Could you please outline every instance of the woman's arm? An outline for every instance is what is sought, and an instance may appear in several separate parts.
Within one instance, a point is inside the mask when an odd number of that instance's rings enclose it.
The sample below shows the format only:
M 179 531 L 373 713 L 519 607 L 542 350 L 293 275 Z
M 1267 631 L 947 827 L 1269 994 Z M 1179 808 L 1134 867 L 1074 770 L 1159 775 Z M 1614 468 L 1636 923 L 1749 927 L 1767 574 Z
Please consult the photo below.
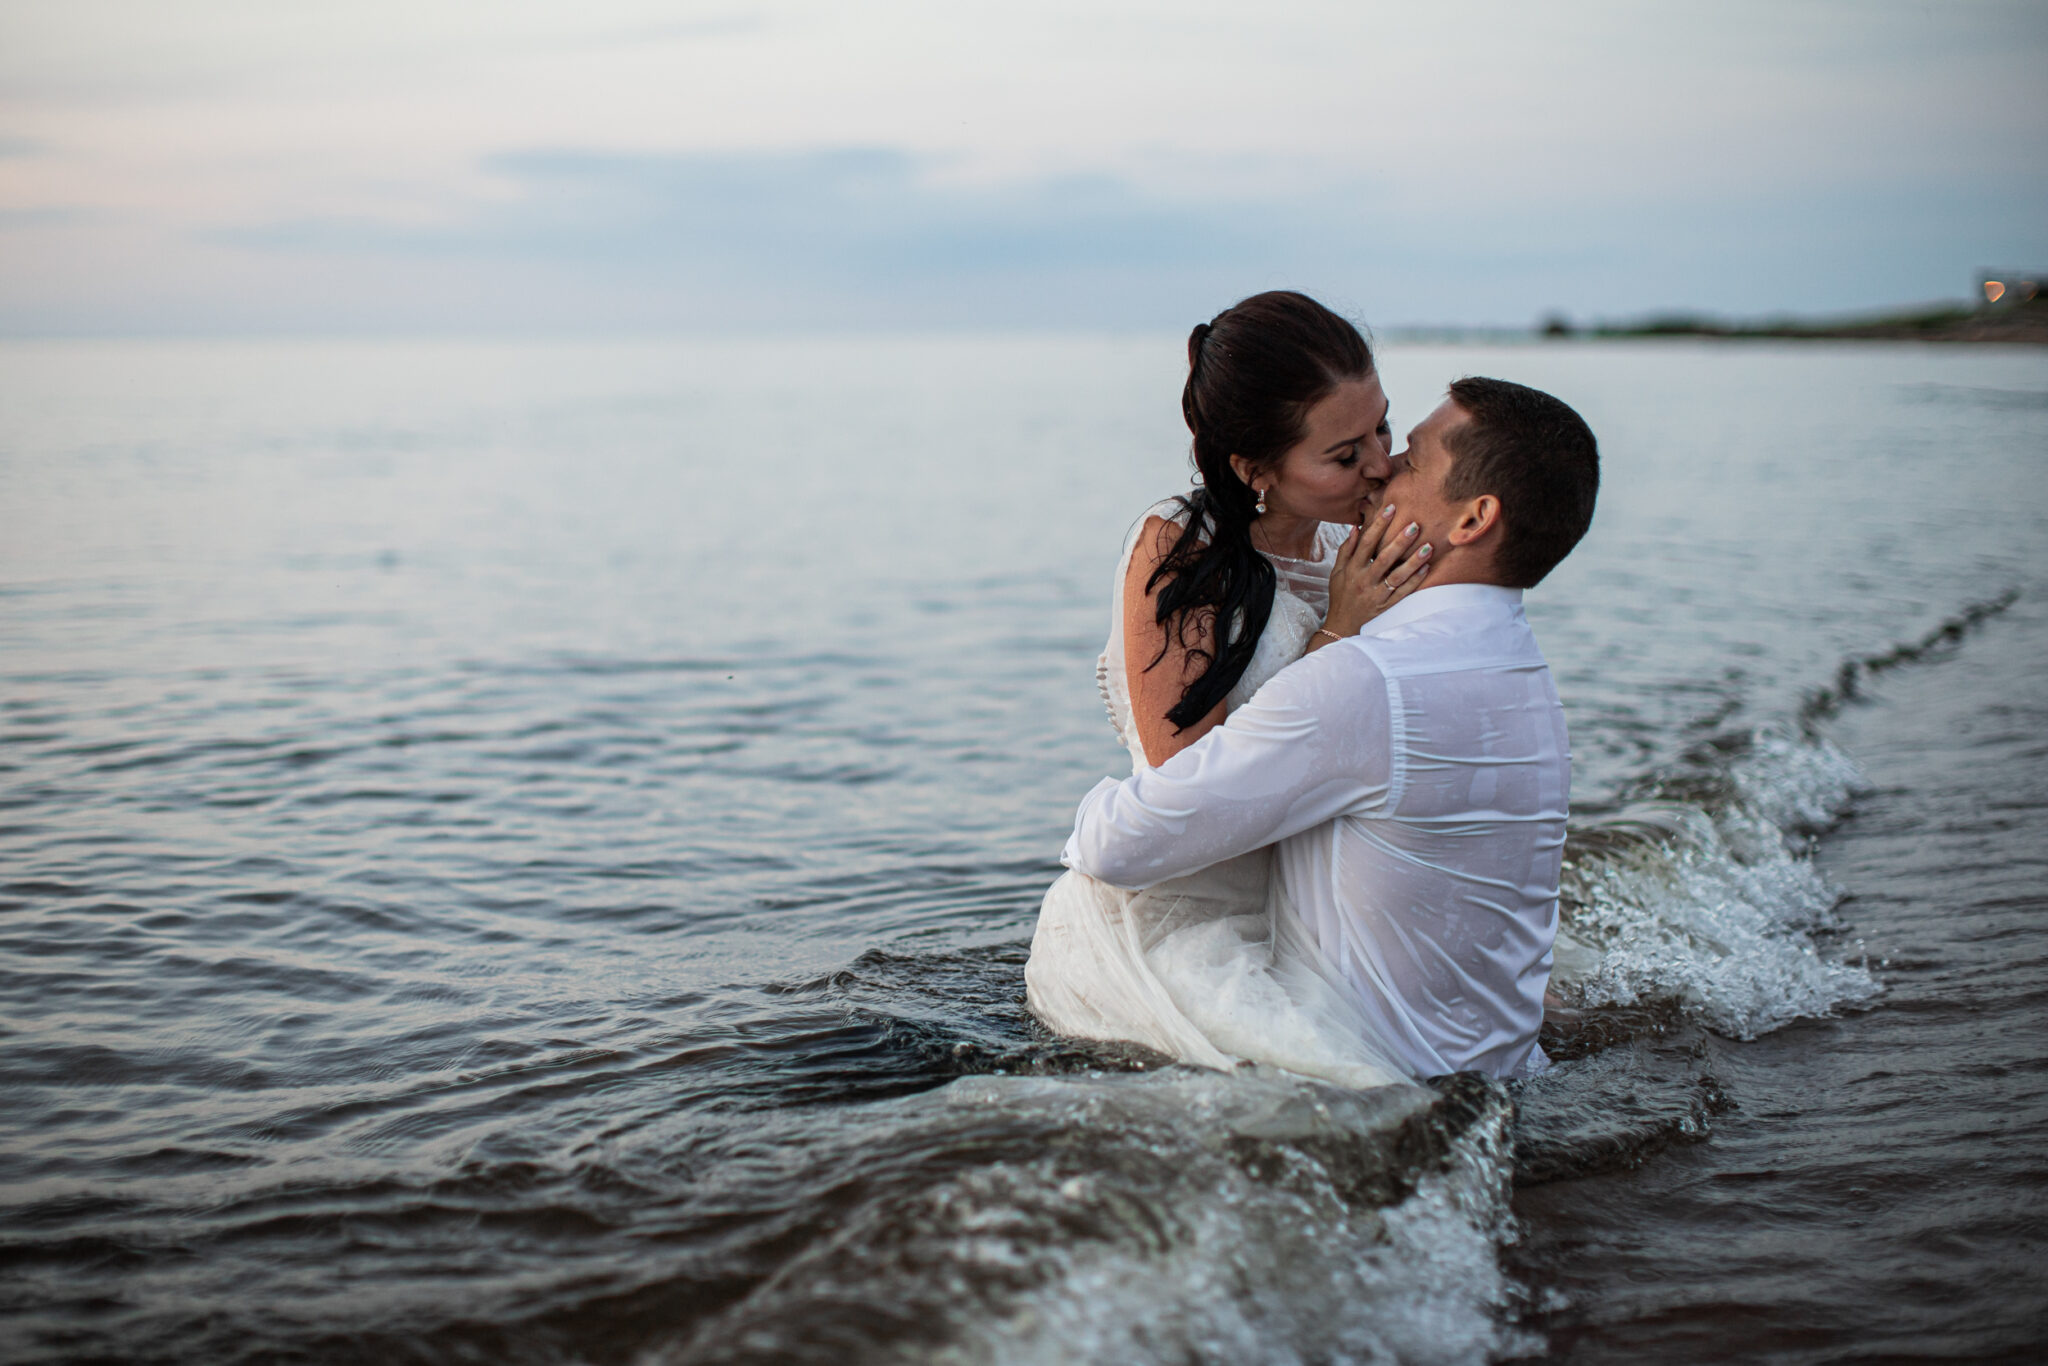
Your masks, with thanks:
M 1223 722 L 1227 711 L 1222 701 L 1188 728 L 1177 732 L 1165 714 L 1178 704 L 1187 687 L 1205 671 L 1209 657 L 1195 652 L 1214 650 L 1214 609 L 1204 609 L 1190 614 L 1183 631 L 1170 632 L 1157 621 L 1157 594 L 1147 591 L 1147 583 L 1183 529 L 1162 517 L 1148 517 L 1131 555 L 1123 590 L 1123 636 L 1127 686 L 1140 741 L 1148 762 L 1156 767 Z

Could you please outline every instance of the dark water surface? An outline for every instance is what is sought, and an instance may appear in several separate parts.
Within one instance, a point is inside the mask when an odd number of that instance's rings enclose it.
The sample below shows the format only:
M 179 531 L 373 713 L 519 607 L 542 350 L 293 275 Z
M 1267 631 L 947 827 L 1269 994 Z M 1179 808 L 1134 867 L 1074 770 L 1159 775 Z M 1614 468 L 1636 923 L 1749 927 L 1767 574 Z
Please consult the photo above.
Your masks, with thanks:
M 1528 1236 L 1516 1255 L 1529 1281 L 1553 1289 L 1545 1323 L 1558 1361 L 2036 1361 L 2048 1359 L 2048 688 L 2040 679 L 2048 621 L 2039 599 L 1907 666 L 1860 675 L 1857 698 L 1826 725 L 1857 758 L 1867 785 L 1821 847 L 1820 866 L 1849 896 L 1839 912 L 1863 952 L 1880 955 L 1885 993 L 1874 1008 L 1837 1019 L 1799 1021 L 1748 1043 L 1680 1027 L 1644 1051 L 1692 1054 L 1717 1091 L 1711 1141 L 1661 1152 L 1636 1170 L 1525 1189 L 1516 1203 Z M 1553 1081 L 1571 1086 L 1570 1064 Z
M 2048 355 L 2026 349 L 1642 345 L 1389 349 L 1383 369 L 1403 428 L 1459 373 L 1497 373 L 1555 389 L 1601 433 L 1608 474 L 1594 535 L 1529 603 L 1573 721 L 1576 813 L 1567 894 L 1581 1018 L 1554 1041 L 1563 1064 L 1517 1097 L 1483 1084 L 1360 1095 L 1272 1076 L 1214 1077 L 1045 1036 L 1021 1010 L 1022 946 L 1077 797 L 1120 758 L 1092 690 L 1116 547 L 1135 512 L 1185 482 L 1173 339 L 989 338 L 597 343 L 49 343 L 0 345 L 0 1338 L 6 1360 L 621 1361 L 959 1360 L 2024 1359 L 2048 1344 L 2042 1277 L 2044 645 L 2048 640 Z

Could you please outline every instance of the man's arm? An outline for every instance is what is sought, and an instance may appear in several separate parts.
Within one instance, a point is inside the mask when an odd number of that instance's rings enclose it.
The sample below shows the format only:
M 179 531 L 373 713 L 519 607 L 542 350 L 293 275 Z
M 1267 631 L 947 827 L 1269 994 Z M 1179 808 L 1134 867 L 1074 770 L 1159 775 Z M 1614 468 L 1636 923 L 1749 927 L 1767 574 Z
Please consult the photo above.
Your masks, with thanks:
M 1386 799 L 1391 773 L 1389 704 L 1384 676 L 1364 651 L 1349 647 L 1320 651 L 1281 671 L 1221 726 L 1161 765 L 1118 783 L 1106 779 L 1084 798 L 1062 859 L 1066 864 L 1119 887 L 1146 887 L 1277 841 L 1350 811 L 1374 809 Z

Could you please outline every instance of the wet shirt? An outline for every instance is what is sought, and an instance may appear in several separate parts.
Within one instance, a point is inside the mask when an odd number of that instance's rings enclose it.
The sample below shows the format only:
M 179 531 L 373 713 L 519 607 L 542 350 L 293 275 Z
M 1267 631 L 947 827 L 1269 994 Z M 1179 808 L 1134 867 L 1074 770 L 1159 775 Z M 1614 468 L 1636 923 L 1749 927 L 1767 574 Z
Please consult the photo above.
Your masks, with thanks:
M 1290 917 L 1355 992 L 1385 1050 L 1422 1078 L 1466 1069 L 1516 1077 L 1544 1065 L 1536 1040 L 1551 963 L 1569 788 L 1569 747 L 1563 710 L 1514 588 L 1456 583 L 1420 590 L 1344 641 L 1331 644 L 1281 671 L 1219 727 L 1163 764 L 1120 782 L 1106 779 L 1084 798 L 1062 861 L 1115 886 L 1143 888 L 1273 843 L 1272 913 Z

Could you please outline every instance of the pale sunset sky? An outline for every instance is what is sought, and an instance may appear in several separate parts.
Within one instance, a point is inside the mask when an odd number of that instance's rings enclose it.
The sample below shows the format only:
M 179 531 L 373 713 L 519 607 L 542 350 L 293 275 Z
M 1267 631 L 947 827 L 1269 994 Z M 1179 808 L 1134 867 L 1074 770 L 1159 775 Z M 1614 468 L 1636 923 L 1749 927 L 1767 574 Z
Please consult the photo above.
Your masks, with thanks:
M 1583 320 L 1689 308 L 1733 315 L 1842 312 L 1965 296 L 1978 268 L 2048 269 L 2048 2 L 2000 0 L 1720 0 L 1716 3 L 1270 0 L 1260 5 L 1141 0 L 738 0 L 704 3 L 395 0 L 0 0 L 0 333 L 449 332 L 901 328 L 1180 328 L 1259 288 L 1302 287 L 1372 325 L 1525 325 L 1553 309 Z

